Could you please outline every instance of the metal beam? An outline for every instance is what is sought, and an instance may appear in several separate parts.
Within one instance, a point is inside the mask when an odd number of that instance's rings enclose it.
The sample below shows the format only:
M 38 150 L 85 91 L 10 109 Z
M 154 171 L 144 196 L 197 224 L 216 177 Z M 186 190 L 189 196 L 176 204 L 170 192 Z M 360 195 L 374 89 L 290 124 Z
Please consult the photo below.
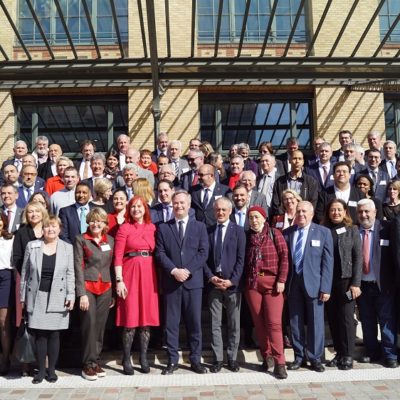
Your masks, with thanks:
M 386 1 L 387 0 L 381 0 L 376 9 L 367 26 L 360 38 L 358 42 L 350 56 L 351 57 L 355 57 L 357 52 L 371 28 L 375 20 L 379 14 L 381 9 Z
M 113 18 L 114 25 L 117 37 L 119 47 L 121 58 L 125 58 L 125 54 L 122 42 L 120 29 L 119 26 L 117 14 L 114 0 L 110 0 L 111 9 Z
M 141 32 L 142 44 L 145 58 L 148 58 L 148 53 L 147 49 L 146 36 L 144 25 L 144 20 L 142 4 L 141 0 L 139 0 L 137 1 L 138 7 L 139 20 L 140 24 Z
M 190 57 L 192 58 L 194 57 L 195 47 L 195 39 L 196 31 L 195 33 L 196 21 L 196 0 L 192 0 L 192 7 L 191 26 L 191 53 Z
M 218 53 L 219 41 L 220 37 L 220 33 L 222 17 L 223 4 L 224 0 L 219 0 L 218 16 L 217 25 L 216 37 L 214 53 L 214 57 L 217 57 Z
M 41 25 L 35 10 L 31 2 L 31 0 L 26 0 L 26 2 L 29 8 L 33 18 L 38 28 L 38 29 L 43 41 L 44 41 L 45 45 L 49 52 L 51 59 L 53 60 L 55 59 L 54 54 L 49 43 L 47 39 L 44 31 Z
M 332 57 L 341 39 L 346 28 L 355 10 L 355 9 L 359 2 L 359 0 L 354 0 L 354 1 L 350 10 L 350 11 L 347 16 L 343 25 L 342 26 L 340 31 L 328 55 L 328 57 Z
M 68 41 L 71 48 L 71 50 L 75 59 L 78 59 L 78 56 L 69 31 L 65 18 L 63 14 L 62 9 L 59 3 L 59 0 L 54 0 L 56 5 L 57 11 L 60 17 L 61 22 L 65 31 L 67 38 Z
M 1 45 L 0 46 L 0 52 L 5 60 L 8 61 L 9 61 L 9 57 L 8 56 Z
M 169 4 L 169 0 L 165 0 L 165 8 L 166 26 L 166 31 L 167 49 L 167 56 L 170 57 L 171 57 L 171 49 L 170 30 L 170 21 Z
M 154 121 L 154 143 L 156 146 L 157 137 L 160 132 L 161 107 L 160 104 L 160 94 L 159 90 L 160 86 L 159 71 L 159 67 L 157 41 L 156 22 L 155 15 L 154 0 L 146 0 L 147 16 L 147 20 L 149 39 L 150 54 L 151 66 L 152 84 L 153 90 L 153 103 L 152 110 Z
M 29 60 L 33 60 L 19 32 L 10 15 L 2 0 L 0 0 L 0 5 L 6 17 L 12 28 L 26 55 Z
M 376 50 L 373 55 L 373 57 L 376 57 L 379 53 L 395 28 L 397 24 L 400 20 L 400 14 L 399 14 L 389 29 L 385 36 Z
M 99 58 L 101 58 L 101 53 L 97 42 L 96 33 L 95 33 L 90 14 L 90 11 L 87 4 L 86 0 L 81 0 L 84 10 L 91 35 L 96 51 L 98 59 Z
M 272 7 L 270 16 L 264 39 L 264 40 L 261 51 L 260 56 L 263 57 L 265 52 L 266 48 L 272 29 L 273 20 L 274 20 L 277 7 L 278 3 L 279 0 L 274 0 L 273 6 Z
M 330 8 L 333 1 L 334 0 L 328 0 L 320 20 L 313 36 L 308 47 L 305 57 L 309 57 L 313 49 L 315 43 L 328 13 Z
M 246 3 L 245 13 L 244 16 L 242 26 L 241 33 L 238 50 L 237 55 L 237 57 L 240 57 L 241 52 L 243 43 L 244 37 L 246 30 L 246 26 L 249 13 L 250 6 L 251 4 L 251 0 L 247 0 Z
M 286 57 L 287 55 L 292 41 L 298 24 L 301 14 L 302 9 L 303 9 L 305 2 L 305 0 L 301 0 L 301 2 L 298 8 L 294 22 L 286 46 L 284 51 L 282 57 Z

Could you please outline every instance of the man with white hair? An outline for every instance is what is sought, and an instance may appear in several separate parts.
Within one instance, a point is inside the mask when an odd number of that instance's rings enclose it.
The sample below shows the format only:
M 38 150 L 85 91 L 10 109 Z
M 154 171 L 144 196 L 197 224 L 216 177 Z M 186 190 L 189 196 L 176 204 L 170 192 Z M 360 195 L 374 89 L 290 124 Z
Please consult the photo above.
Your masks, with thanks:
M 344 146 L 344 151 L 345 161 L 349 163 L 351 170 L 350 183 L 353 184 L 355 176 L 363 169 L 363 165 L 362 165 L 356 160 L 357 154 L 357 145 L 351 143 Z
M 361 145 L 357 144 L 355 144 L 355 148 L 356 152 L 355 157 L 357 163 L 363 166 L 364 164 L 365 166 L 365 150 Z
M 190 150 L 188 154 L 187 160 L 190 168 L 190 170 L 182 175 L 180 181 L 180 185 L 184 190 L 189 191 L 190 187 L 198 184 L 199 182 L 198 171 L 200 167 L 204 164 L 204 155 L 202 151 L 198 150 Z
M 332 156 L 332 149 L 329 143 L 325 142 L 319 145 L 319 154 L 318 161 L 311 165 L 307 166 L 305 170 L 306 174 L 311 176 L 318 182 L 320 190 L 324 190 L 333 185 L 333 162 L 331 162 Z
M 268 209 L 269 209 L 265 195 L 259 192 L 255 189 L 256 185 L 256 175 L 251 171 L 243 171 L 240 176 L 239 182 L 245 186 L 248 192 L 249 197 L 249 201 L 248 208 L 257 205 L 261 207 L 266 211 L 268 216 Z
M 167 155 L 168 151 L 168 142 L 169 142 L 167 133 L 163 132 L 162 132 L 158 135 L 157 140 L 157 148 L 152 153 L 152 161 L 157 162 L 158 157 L 162 154 Z
M 175 175 L 179 181 L 182 174 L 189 171 L 189 164 L 185 159 L 181 158 L 182 152 L 182 145 L 181 141 L 177 140 L 172 140 L 168 145 L 168 156 L 170 161 L 174 168 Z
M 124 134 L 120 134 L 117 138 L 117 146 L 119 154 L 119 166 L 120 170 L 122 170 L 127 162 L 129 161 L 126 161 L 126 154 L 130 146 L 130 139 L 128 135 Z
M 5 166 L 11 164 L 15 165 L 19 173 L 21 172 L 23 166 L 22 161 L 22 159 L 28 152 L 27 144 L 22 140 L 17 140 L 13 148 L 14 156 L 10 159 L 4 161 L 1 168 L 3 170 Z
M 369 147 L 369 150 L 377 150 L 380 152 L 382 160 L 385 157 L 384 150 L 381 144 L 381 139 L 382 135 L 380 132 L 376 131 L 373 130 L 368 133 L 367 138 L 368 143 Z M 368 154 L 365 155 L 368 156 Z
M 397 172 L 396 168 L 397 156 L 396 151 L 397 153 L 397 146 L 395 142 L 391 140 L 389 140 L 384 143 L 383 148 L 385 157 L 384 158 L 381 162 L 380 167 L 382 170 L 387 172 L 390 177 L 390 179 L 392 179 L 396 176 Z
M 36 163 L 38 166 L 46 162 L 48 157 L 49 147 L 49 139 L 45 136 L 37 136 L 35 142 L 35 150 L 31 154 L 35 157 Z
M 358 299 L 358 303 L 363 334 L 363 340 L 366 353 L 359 361 L 366 363 L 375 362 L 383 358 L 386 368 L 398 368 L 396 339 L 397 335 L 395 298 L 396 294 L 395 278 L 396 274 L 393 258 L 393 247 L 397 247 L 398 243 L 394 242 L 390 224 L 385 221 L 379 221 L 376 217 L 376 210 L 374 202 L 370 199 L 363 199 L 358 202 L 357 211 L 363 256 L 363 268 L 361 280 L 361 290 L 362 294 Z M 380 344 L 377 337 L 377 320 L 379 324 L 381 336 Z
M 257 188 L 258 192 L 262 193 L 266 198 L 267 206 L 270 207 L 272 199 L 273 191 L 273 187 L 276 180 L 281 176 L 279 172 L 276 167 L 276 160 L 274 155 L 268 154 L 263 154 L 260 158 L 260 163 L 259 161 L 261 175 L 259 175 L 257 184 Z

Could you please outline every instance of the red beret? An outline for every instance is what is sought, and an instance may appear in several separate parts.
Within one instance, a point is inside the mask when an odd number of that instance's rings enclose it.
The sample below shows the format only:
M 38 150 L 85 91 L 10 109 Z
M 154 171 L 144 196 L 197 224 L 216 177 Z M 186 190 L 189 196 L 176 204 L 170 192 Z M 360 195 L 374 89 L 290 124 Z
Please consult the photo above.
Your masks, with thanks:
M 251 207 L 250 208 L 248 211 L 249 215 L 250 213 L 251 212 L 256 211 L 260 213 L 266 220 L 267 218 L 267 214 L 265 209 L 260 206 L 255 205 Z

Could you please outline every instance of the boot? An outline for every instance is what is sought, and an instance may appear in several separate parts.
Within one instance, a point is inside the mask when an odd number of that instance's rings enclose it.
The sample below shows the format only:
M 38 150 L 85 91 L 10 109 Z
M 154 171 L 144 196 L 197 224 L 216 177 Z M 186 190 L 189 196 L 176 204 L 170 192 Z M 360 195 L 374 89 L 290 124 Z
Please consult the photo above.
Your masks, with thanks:
M 285 364 L 276 364 L 274 370 L 274 376 L 278 379 L 286 379 L 288 375 L 287 374 Z
M 134 374 L 134 370 L 131 361 L 131 349 L 133 342 L 135 333 L 135 329 L 124 328 L 122 335 L 123 353 L 123 357 L 122 362 L 123 370 L 125 375 L 132 375 Z
M 150 328 L 148 327 L 142 327 L 139 332 L 140 346 L 140 355 L 139 360 L 141 367 L 141 371 L 146 374 L 150 372 L 150 368 L 147 356 L 148 347 L 150 339 Z

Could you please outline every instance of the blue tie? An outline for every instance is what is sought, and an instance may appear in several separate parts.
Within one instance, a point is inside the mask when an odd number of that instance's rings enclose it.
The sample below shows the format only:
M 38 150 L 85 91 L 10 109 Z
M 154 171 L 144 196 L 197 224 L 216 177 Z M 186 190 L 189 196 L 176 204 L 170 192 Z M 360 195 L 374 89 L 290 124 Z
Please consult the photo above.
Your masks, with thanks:
M 295 271 L 298 275 L 302 273 L 303 267 L 303 239 L 304 229 L 299 227 L 298 231 L 298 235 L 296 245 L 295 244 L 294 259 Z
M 222 239 L 222 232 L 223 226 L 222 224 L 218 224 L 217 238 L 216 239 L 215 245 L 214 258 L 216 270 L 216 272 L 220 272 L 221 271 L 220 267 L 222 254 L 222 244 L 223 246 Z
M 241 211 L 238 212 L 239 216 L 239 226 L 244 227 L 244 218 L 243 220 L 244 213 Z
M 81 208 L 80 206 L 80 228 L 81 234 L 86 233 L 87 229 L 86 217 L 87 213 L 86 207 L 82 206 Z

